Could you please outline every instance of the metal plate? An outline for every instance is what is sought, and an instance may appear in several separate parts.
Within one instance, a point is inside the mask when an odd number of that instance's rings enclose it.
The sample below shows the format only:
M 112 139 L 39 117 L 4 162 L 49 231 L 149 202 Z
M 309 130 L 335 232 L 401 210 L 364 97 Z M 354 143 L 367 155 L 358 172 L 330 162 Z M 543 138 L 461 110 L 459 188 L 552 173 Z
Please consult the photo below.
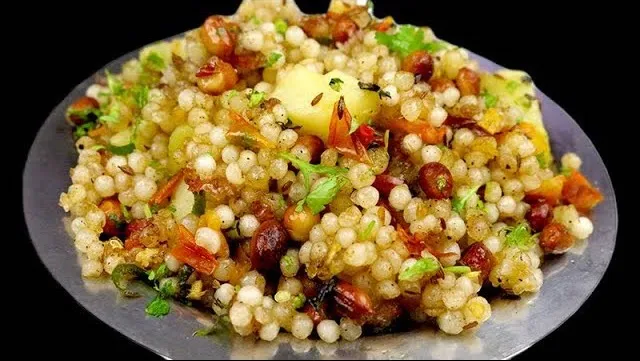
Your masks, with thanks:
M 404 333 L 362 338 L 354 342 L 341 342 L 330 345 L 320 341 L 298 340 L 284 333 L 273 342 L 256 341 L 252 338 L 233 337 L 227 340 L 190 336 L 207 323 L 207 316 L 174 303 L 172 313 L 163 319 L 148 318 L 143 310 L 148 299 L 123 299 L 109 281 L 87 281 L 82 279 L 76 251 L 64 227 L 65 214 L 58 204 L 59 195 L 70 185 L 69 169 L 75 165 L 77 155 L 64 118 L 65 109 L 76 98 L 83 95 L 85 90 L 93 81 L 93 75 L 77 86 L 53 111 L 45 121 L 31 148 L 23 176 L 23 192 L 24 214 L 33 243 L 38 254 L 55 279 L 85 308 L 107 324 L 139 344 L 166 358 L 191 359 L 216 358 L 263 358 L 310 359 L 336 358 L 407 359 L 507 359 L 525 350 L 561 325 L 585 302 L 605 273 L 614 249 L 618 222 L 615 195 L 605 165 L 591 142 L 575 121 L 552 100 L 538 90 L 545 122 L 556 158 L 568 151 L 575 151 L 583 160 L 583 171 L 604 194 L 605 200 L 594 210 L 593 219 L 595 230 L 589 240 L 577 245 L 568 254 L 545 263 L 542 268 L 546 279 L 539 293 L 519 300 L 497 300 L 492 302 L 493 316 L 478 331 L 458 336 L 449 336 L 427 329 Z M 114 61 L 101 70 L 119 71 L 125 61 L 138 55 L 134 51 Z M 501 67 L 473 53 L 483 69 L 496 70 Z

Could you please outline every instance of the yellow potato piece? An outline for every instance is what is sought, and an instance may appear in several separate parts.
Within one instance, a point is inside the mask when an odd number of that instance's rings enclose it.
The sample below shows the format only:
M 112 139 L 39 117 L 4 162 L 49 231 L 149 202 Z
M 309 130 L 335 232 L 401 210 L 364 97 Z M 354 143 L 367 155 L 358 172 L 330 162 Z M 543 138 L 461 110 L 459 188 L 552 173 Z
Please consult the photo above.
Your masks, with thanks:
M 318 136 L 326 142 L 329 132 L 329 127 L 334 105 L 339 99 L 341 95 L 344 97 L 347 108 L 356 122 L 363 123 L 372 118 L 379 110 L 380 99 L 377 92 L 360 89 L 357 79 L 338 70 L 323 75 L 310 71 L 305 66 L 297 65 L 288 74 L 277 83 L 274 91 L 271 96 L 280 100 L 287 111 L 289 117 L 294 124 L 302 127 L 300 132 Z M 339 92 L 333 89 L 328 85 L 332 78 L 337 78 L 343 81 Z M 316 105 L 311 105 L 312 101 L 321 93 L 324 95 Z
M 481 73 L 481 87 L 489 93 L 499 97 L 500 103 L 518 108 L 522 111 L 523 116 L 518 128 L 520 130 L 532 140 L 537 150 L 537 154 L 541 154 L 545 162 L 552 162 L 552 157 L 548 134 L 544 126 L 540 105 L 535 93 L 535 89 L 534 84 L 529 76 L 523 71 L 507 69 L 503 69 L 493 73 Z

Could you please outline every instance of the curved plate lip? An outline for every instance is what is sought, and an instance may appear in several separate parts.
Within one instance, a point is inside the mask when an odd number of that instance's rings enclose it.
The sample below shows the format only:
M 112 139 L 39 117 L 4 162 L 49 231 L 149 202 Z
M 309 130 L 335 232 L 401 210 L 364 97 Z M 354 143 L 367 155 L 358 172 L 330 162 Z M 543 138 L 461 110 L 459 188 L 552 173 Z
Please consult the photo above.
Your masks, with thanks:
M 30 166 L 33 162 L 36 145 L 42 142 L 45 125 L 53 120 L 57 111 L 64 108 L 75 97 L 77 92 L 85 89 L 87 85 L 91 83 L 95 76 L 107 69 L 112 69 L 117 66 L 122 65 L 125 61 L 136 57 L 141 47 L 125 54 L 109 63 L 73 88 L 65 98 L 56 106 L 52 110 L 39 130 L 29 150 L 23 173 L 23 212 L 32 244 L 41 262 L 51 275 L 76 302 L 108 326 L 145 348 L 166 359 L 171 359 L 169 351 L 164 352 L 148 337 L 144 337 L 128 328 L 123 328 L 113 325 L 113 321 L 103 312 L 99 312 L 76 292 L 71 285 L 74 280 L 64 277 L 57 269 L 52 260 L 45 251 L 42 241 L 36 241 L 34 219 L 28 215 L 27 205 L 29 198 L 28 191 L 33 190 L 28 188 L 28 176 L 31 172 Z M 575 314 L 589 298 L 600 283 L 608 270 L 617 242 L 618 220 L 618 211 L 614 188 L 608 171 L 602 158 L 591 140 L 577 122 L 562 108 L 539 89 L 537 89 L 542 101 L 557 108 L 553 111 L 559 112 L 562 117 L 571 121 L 570 126 L 579 129 L 578 135 L 586 139 L 587 147 L 593 149 L 597 160 L 602 166 L 604 183 L 598 185 L 602 189 L 611 189 L 611 193 L 607 195 L 606 202 L 611 202 L 610 206 L 614 211 L 612 217 L 613 223 L 610 227 L 609 236 L 612 240 L 612 246 L 608 249 L 608 254 L 595 283 L 584 293 L 584 297 L 577 303 L 553 326 L 524 345 L 519 345 L 518 349 L 502 356 L 507 360 L 518 355 L 553 332 Z M 481 69 L 496 70 L 503 67 L 469 50 L 470 55 L 481 63 Z M 163 40 L 168 40 L 185 35 L 182 33 Z M 74 248 L 68 243 L 62 243 L 66 247 Z M 294 354 L 294 358 L 299 358 L 301 354 Z M 79 271 L 76 278 L 81 279 Z

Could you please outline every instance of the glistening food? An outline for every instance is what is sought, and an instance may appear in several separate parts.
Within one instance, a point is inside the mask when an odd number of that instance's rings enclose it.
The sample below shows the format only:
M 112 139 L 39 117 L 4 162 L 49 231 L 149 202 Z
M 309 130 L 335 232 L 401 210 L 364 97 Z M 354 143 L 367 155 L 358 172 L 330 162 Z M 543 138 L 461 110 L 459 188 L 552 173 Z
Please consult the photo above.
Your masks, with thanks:
M 577 239 L 587 239 L 594 229 L 589 214 L 603 196 L 580 172 L 581 158 L 568 152 L 555 165 L 532 79 L 524 72 L 506 69 L 492 74 L 480 69 L 466 51 L 436 38 L 429 28 L 395 24 L 391 18 L 373 19 L 369 8 L 335 0 L 326 14 L 309 16 L 301 14 L 291 1 L 245 1 L 233 17 L 210 16 L 201 27 L 178 39 L 147 46 L 117 74 L 107 72 L 66 111 L 79 154 L 77 165 L 70 170 L 72 184 L 59 203 L 70 216 L 70 231 L 82 260 L 82 277 L 110 277 L 125 296 L 136 296 L 127 283 L 137 279 L 155 288 L 157 294 L 144 311 L 159 318 L 171 311 L 170 299 L 210 311 L 215 327 L 199 334 L 222 332 L 226 329 L 271 341 L 284 330 L 301 339 L 316 336 L 329 343 L 431 322 L 446 333 L 457 334 L 479 327 L 491 317 L 491 304 L 477 292 L 493 288 L 514 295 L 538 291 L 543 284 L 542 264 L 546 255 L 567 253 Z

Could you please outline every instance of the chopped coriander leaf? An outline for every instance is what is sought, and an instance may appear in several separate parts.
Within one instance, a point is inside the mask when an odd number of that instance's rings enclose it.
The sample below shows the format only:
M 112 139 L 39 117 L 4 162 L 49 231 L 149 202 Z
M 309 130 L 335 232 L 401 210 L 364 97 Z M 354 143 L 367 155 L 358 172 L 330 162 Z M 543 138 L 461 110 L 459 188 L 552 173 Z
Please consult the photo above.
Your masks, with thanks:
M 467 201 L 477 192 L 480 187 L 480 185 L 470 188 L 467 193 L 463 194 L 465 195 L 461 197 L 455 197 L 452 201 L 452 209 L 458 213 L 460 215 L 465 206 Z
M 131 215 L 129 211 L 125 205 L 121 203 L 120 206 L 121 206 L 121 210 L 125 219 L 126 222 L 130 222 L 132 219 Z
M 286 21 L 280 18 L 274 22 L 275 28 L 277 33 L 284 35 L 285 34 L 288 27 L 288 25 Z
M 484 211 L 485 211 L 485 205 L 483 201 L 479 199 L 477 203 L 477 206 L 476 206 L 479 210 Z
M 160 206 L 158 204 L 154 204 L 150 206 L 150 211 L 151 209 L 152 214 L 156 214 L 160 210 Z
M 444 267 L 443 270 L 446 271 L 456 274 L 460 275 L 469 273 L 470 271 L 471 273 L 471 268 L 467 266 L 451 266 L 449 267 Z
M 260 25 L 262 23 L 261 20 L 254 15 L 255 16 L 252 16 L 250 20 L 253 24 L 258 25 Z
M 490 93 L 485 91 L 483 94 L 481 94 L 484 100 L 485 107 L 488 109 L 488 108 L 492 108 L 496 106 L 498 102 L 498 97 Z
M 153 159 L 149 164 L 149 166 L 155 169 L 157 169 L 161 168 L 161 165 L 159 161 L 155 159 Z
M 514 80 L 509 80 L 511 81 L 508 81 L 505 88 L 509 93 L 513 93 L 520 85 L 520 83 Z
M 148 203 L 146 205 L 145 203 L 144 210 L 145 218 L 148 219 L 152 218 L 153 216 L 151 209 Z
M 540 153 L 536 155 L 536 158 L 539 164 L 540 168 L 547 168 L 548 166 L 546 159 L 546 156 L 543 154 L 545 153 Z
M 192 209 L 192 213 L 197 216 L 199 216 L 203 215 L 205 211 L 206 201 L 204 191 L 194 193 L 194 203 Z
M 104 114 L 102 115 L 98 118 L 100 122 L 105 123 L 115 124 L 119 122 L 120 120 L 120 108 L 118 104 L 119 103 L 113 103 L 109 108 L 109 112 L 108 114 Z
M 363 240 L 367 240 L 371 235 L 376 224 L 376 221 L 370 221 L 365 230 L 360 234 L 360 239 Z
M 113 154 L 118 155 L 127 155 L 131 153 L 135 150 L 135 146 L 132 142 L 123 146 L 118 146 L 108 145 L 106 149 Z
M 166 208 L 172 213 L 175 213 L 177 209 L 176 208 L 174 205 L 170 205 L 169 207 Z
M 148 101 L 149 87 L 146 85 L 137 85 L 131 89 L 130 92 L 138 109 L 141 109 L 146 105 Z
M 434 41 L 424 44 L 424 50 L 425 50 L 431 54 L 436 53 L 447 48 L 447 44 L 441 41 Z
M 510 246 L 517 247 L 523 250 L 527 250 L 531 248 L 535 243 L 534 239 L 535 237 L 531 234 L 531 230 L 529 226 L 526 222 L 523 222 L 514 227 L 506 227 L 505 245 Z
M 376 39 L 379 43 L 387 46 L 390 50 L 399 54 L 403 57 L 405 57 L 414 52 L 420 50 L 424 50 L 431 53 L 434 53 L 446 48 L 446 43 L 439 41 L 435 41 L 427 43 L 424 43 L 424 30 L 412 25 L 400 25 L 397 32 L 394 34 L 388 34 L 384 32 L 376 32 Z
M 299 294 L 293 298 L 292 302 L 292 306 L 294 309 L 298 309 L 302 307 L 305 303 L 306 302 L 306 298 L 303 293 L 301 293 Z
M 169 278 L 164 278 L 160 280 L 158 289 L 161 294 L 166 297 L 172 297 L 178 294 L 180 287 L 178 279 L 175 277 L 171 277 Z
M 317 187 L 313 190 L 305 197 L 304 201 L 314 214 L 320 213 L 325 207 L 328 204 L 334 200 L 340 190 L 348 181 L 343 175 L 334 175 L 320 182 Z
M 530 108 L 532 104 L 532 100 L 531 98 L 526 96 L 523 96 L 515 100 L 515 103 L 521 107 L 525 109 L 529 109 Z
M 416 263 L 402 271 L 398 277 L 400 281 L 419 279 L 423 277 L 426 274 L 438 271 L 441 267 L 438 261 L 432 258 L 422 258 L 416 262 Z
M 281 53 L 277 52 L 271 52 L 267 58 L 266 67 L 271 67 L 276 63 L 277 63 L 280 58 L 282 58 L 283 55 Z
M 230 99 L 238 95 L 240 93 L 237 90 L 233 89 L 227 92 L 228 96 L 227 94 L 228 99 Z
M 146 58 L 143 65 L 146 67 L 150 68 L 150 69 L 159 71 L 164 69 L 166 65 L 164 60 L 160 55 L 155 52 L 151 52 Z
M 563 166 L 561 166 L 560 171 L 561 174 L 567 177 L 571 175 L 573 171 L 571 168 Z
M 265 92 L 253 91 L 250 96 L 249 101 L 249 107 L 253 108 L 258 106 L 263 102 L 265 97 Z
M 169 271 L 167 266 L 163 262 L 157 269 L 149 271 L 148 274 L 148 278 L 150 281 L 159 280 L 163 278 L 167 275 Z
M 286 255 L 281 258 L 281 264 L 282 266 L 285 270 L 292 271 L 287 273 L 293 273 L 295 265 L 293 257 L 289 255 Z
M 231 331 L 232 327 L 228 314 L 224 316 L 214 316 L 214 322 L 212 326 L 208 328 L 198 330 L 193 333 L 193 336 L 204 337 L 212 335 L 221 336 L 229 336 Z
M 145 311 L 148 315 L 155 317 L 162 317 L 166 315 L 170 312 L 170 305 L 168 301 L 159 296 L 157 296 L 146 306 Z
M 319 174 L 333 175 L 344 174 L 348 172 L 348 169 L 339 167 L 332 167 L 320 165 L 311 164 L 307 162 L 301 160 L 289 153 L 279 153 L 279 157 L 286 160 L 290 161 L 292 165 L 300 170 L 303 174 L 305 181 L 305 185 L 308 190 L 310 186 L 310 175 L 314 173 Z
M 88 135 L 88 132 L 96 127 L 96 123 L 94 122 L 88 122 L 81 125 L 75 127 L 73 133 L 74 137 L 79 138 Z
M 334 91 L 338 92 L 341 90 L 342 84 L 344 84 L 343 80 L 342 80 L 339 78 L 331 78 L 329 84 L 329 85 Z
M 117 97 L 122 95 L 126 92 L 125 91 L 122 81 L 116 77 L 107 70 L 106 73 L 107 80 L 107 84 L 111 94 L 112 95 Z

